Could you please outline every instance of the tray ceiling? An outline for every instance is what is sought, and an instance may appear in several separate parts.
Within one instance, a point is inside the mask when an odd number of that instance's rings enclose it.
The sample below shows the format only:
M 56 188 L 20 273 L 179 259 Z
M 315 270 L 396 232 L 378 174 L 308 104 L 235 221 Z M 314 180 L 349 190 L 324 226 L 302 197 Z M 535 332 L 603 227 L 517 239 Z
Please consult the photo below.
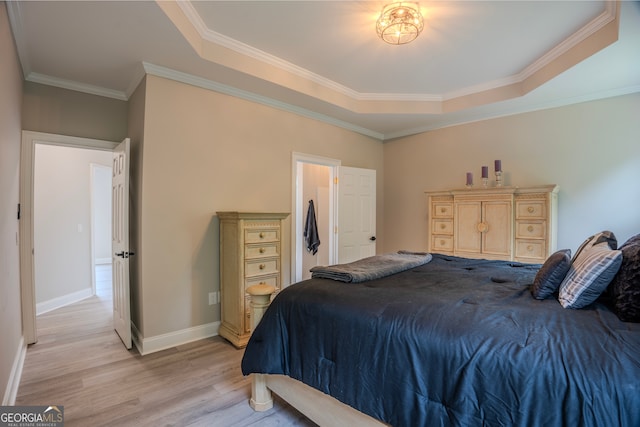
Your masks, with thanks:
M 44 1 L 6 2 L 26 80 L 127 100 L 146 72 L 249 99 L 344 127 L 383 140 L 450 125 L 640 91 L 640 3 L 597 1 L 420 1 L 426 28 L 414 42 L 399 46 L 385 44 L 376 36 L 375 21 L 385 1 L 234 1 L 130 2 Z

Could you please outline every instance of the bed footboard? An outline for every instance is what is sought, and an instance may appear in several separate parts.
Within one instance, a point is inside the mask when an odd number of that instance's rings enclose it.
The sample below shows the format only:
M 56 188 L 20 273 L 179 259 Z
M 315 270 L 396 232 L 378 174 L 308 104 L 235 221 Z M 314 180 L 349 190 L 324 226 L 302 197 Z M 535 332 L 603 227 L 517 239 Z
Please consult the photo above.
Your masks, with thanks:
M 283 375 L 252 374 L 252 380 L 250 406 L 256 411 L 266 411 L 273 407 L 272 389 L 280 397 L 286 401 L 310 419 L 321 426 L 348 425 L 356 427 L 381 427 L 389 426 L 333 398 L 298 381 Z M 251 299 L 251 307 L 252 331 L 259 322 L 270 303 L 272 294 L 277 290 L 272 286 L 264 284 L 250 286 L 247 291 Z

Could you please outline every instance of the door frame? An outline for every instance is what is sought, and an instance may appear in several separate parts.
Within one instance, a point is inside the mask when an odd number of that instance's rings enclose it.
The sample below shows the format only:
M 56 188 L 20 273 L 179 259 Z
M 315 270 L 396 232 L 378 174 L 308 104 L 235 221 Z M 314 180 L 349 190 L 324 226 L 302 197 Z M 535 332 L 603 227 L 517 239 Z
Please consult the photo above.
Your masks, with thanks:
M 295 283 L 301 280 L 302 276 L 302 263 L 303 237 L 304 229 L 303 225 L 304 219 L 303 199 L 302 195 L 303 189 L 303 178 L 300 172 L 304 164 L 312 164 L 330 167 L 329 197 L 332 204 L 331 211 L 329 215 L 330 219 L 329 232 L 329 260 L 331 264 L 335 263 L 336 253 L 336 239 L 334 230 L 337 223 L 337 192 L 333 184 L 338 175 L 338 169 L 341 165 L 341 160 L 297 152 L 292 152 L 292 199 L 291 241 L 291 283 Z
M 20 209 L 19 232 L 20 274 L 23 335 L 26 344 L 34 344 L 37 340 L 34 268 L 33 256 L 34 252 L 34 233 L 33 214 L 35 158 L 35 144 L 43 144 L 111 151 L 117 146 L 119 142 L 100 140 L 30 131 L 22 131 L 20 166 L 20 185 L 19 197 Z

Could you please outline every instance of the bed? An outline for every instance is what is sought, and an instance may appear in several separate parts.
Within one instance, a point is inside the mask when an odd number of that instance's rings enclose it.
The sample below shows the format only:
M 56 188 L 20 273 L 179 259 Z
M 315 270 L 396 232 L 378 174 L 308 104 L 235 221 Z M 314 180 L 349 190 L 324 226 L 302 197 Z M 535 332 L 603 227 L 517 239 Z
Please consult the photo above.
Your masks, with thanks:
M 428 263 L 384 277 L 349 283 L 316 277 L 288 287 L 276 296 L 252 334 L 241 365 L 244 375 L 253 374 L 252 404 L 257 410 L 269 407 L 270 389 L 321 425 L 462 426 L 638 426 L 640 422 L 640 324 L 621 321 L 606 301 L 600 299 L 579 310 L 565 309 L 555 297 L 538 300 L 531 296 L 531 286 L 541 266 L 504 261 L 477 260 L 434 254 Z

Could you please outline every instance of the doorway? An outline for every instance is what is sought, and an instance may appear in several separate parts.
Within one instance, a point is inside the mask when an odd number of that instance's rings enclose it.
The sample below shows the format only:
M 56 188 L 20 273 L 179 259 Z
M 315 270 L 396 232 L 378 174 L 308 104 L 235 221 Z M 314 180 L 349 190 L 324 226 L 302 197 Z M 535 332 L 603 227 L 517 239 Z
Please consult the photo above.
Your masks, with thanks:
M 339 263 L 349 263 L 376 253 L 376 170 L 341 166 L 341 161 L 333 159 L 293 152 L 292 161 L 293 188 L 292 194 L 291 269 L 291 282 L 296 283 L 311 276 L 309 269 L 316 265 L 331 265 Z M 309 214 L 309 200 L 315 201 L 316 216 L 320 216 L 318 226 L 322 250 L 315 255 L 307 253 L 304 236 L 306 219 Z
M 20 193 L 21 216 L 20 221 L 20 260 L 23 330 L 26 343 L 31 344 L 37 342 L 36 320 L 36 291 L 35 287 L 36 273 L 35 259 L 37 255 L 35 243 L 35 196 L 35 187 L 36 155 L 37 147 L 62 147 L 106 151 L 110 155 L 117 143 L 113 142 L 26 131 L 23 131 L 21 150 Z M 76 234 L 88 234 L 91 228 L 89 218 L 84 222 L 78 220 L 74 213 L 69 209 L 67 213 L 71 218 L 72 222 L 67 222 L 65 233 L 62 238 L 54 236 L 51 241 L 59 243 L 65 239 L 73 240 Z M 54 167 L 60 175 L 66 174 L 65 165 L 59 159 Z M 64 199 L 62 187 L 56 187 L 51 196 L 55 198 Z M 89 167 L 87 163 L 85 181 L 89 187 Z M 59 250 L 62 260 L 66 257 L 72 258 L 74 254 L 67 254 Z M 53 222 L 53 216 L 62 214 L 56 213 L 44 220 Z M 87 270 L 91 270 L 91 261 L 87 259 Z M 90 254 L 90 242 L 86 247 L 86 251 Z M 88 276 L 91 281 L 93 271 L 89 271 Z M 67 195 L 67 202 L 74 196 Z M 91 209 L 87 201 L 87 212 Z
M 291 274 L 292 284 L 310 277 L 309 269 L 316 265 L 324 265 L 335 264 L 336 251 L 334 230 L 336 226 L 336 201 L 337 195 L 333 184 L 337 175 L 337 168 L 342 164 L 339 160 L 293 152 L 292 161 L 292 172 L 293 180 L 292 197 L 291 266 Z M 305 221 L 309 212 L 309 200 L 313 200 L 319 235 L 320 245 L 316 254 L 307 252 L 304 237 Z
M 94 295 L 96 287 L 95 265 L 105 263 L 111 264 L 111 168 L 112 156 L 110 152 L 84 148 L 35 143 L 33 220 L 34 224 L 34 272 L 36 307 L 36 316 Z

